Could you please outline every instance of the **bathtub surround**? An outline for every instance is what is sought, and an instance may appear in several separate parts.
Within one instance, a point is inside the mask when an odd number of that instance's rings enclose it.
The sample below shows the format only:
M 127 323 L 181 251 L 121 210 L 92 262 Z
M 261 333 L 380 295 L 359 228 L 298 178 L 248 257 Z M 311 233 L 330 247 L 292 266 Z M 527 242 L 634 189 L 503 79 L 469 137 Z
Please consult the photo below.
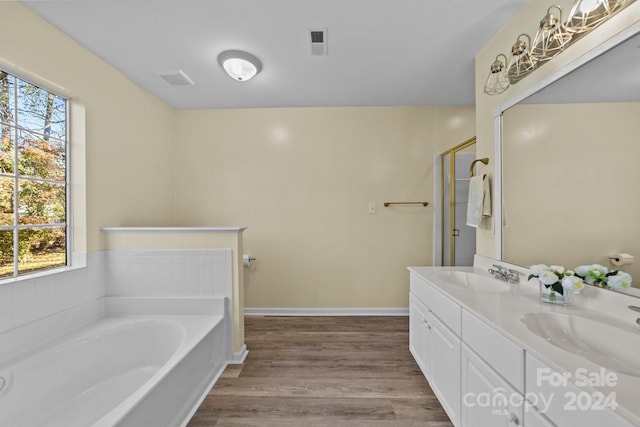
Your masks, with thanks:
M 242 278 L 242 228 L 115 228 L 107 229 L 108 241 L 115 248 L 92 253 L 88 268 L 0 287 L 7 301 L 16 303 L 0 334 L 0 376 L 5 381 L 0 402 L 0 425 L 61 426 L 75 425 L 114 426 L 163 425 L 177 427 L 186 423 L 229 362 L 243 362 L 245 354 L 243 323 L 239 329 L 236 318 L 244 314 L 234 309 Z M 72 293 L 55 297 L 54 279 L 67 279 Z M 217 243 L 231 248 L 212 249 Z M 17 310 L 26 307 L 34 307 L 24 313 Z M 14 295 L 16 288 L 27 293 Z M 238 341 L 238 350 L 234 351 L 233 341 Z M 31 411 L 33 403 L 39 407 L 38 411 Z M 29 392 L 35 387 L 38 393 Z
M 240 362 L 246 357 L 247 351 L 244 342 L 244 269 L 242 261 L 243 249 L 243 233 L 247 227 L 108 227 L 103 229 L 108 247 L 107 280 L 106 295 L 113 296 L 155 297 L 174 297 L 178 296 L 227 298 L 230 302 L 230 311 L 233 341 L 233 361 Z
M 106 291 L 105 268 L 105 255 L 103 251 L 89 253 L 86 268 L 40 277 L 24 278 L 17 282 L 0 285 L 0 334 L 28 325 L 43 318 L 57 314 L 67 316 L 69 312 L 87 303 L 96 301 L 105 295 Z M 0 351 L 7 348 L 0 345 Z

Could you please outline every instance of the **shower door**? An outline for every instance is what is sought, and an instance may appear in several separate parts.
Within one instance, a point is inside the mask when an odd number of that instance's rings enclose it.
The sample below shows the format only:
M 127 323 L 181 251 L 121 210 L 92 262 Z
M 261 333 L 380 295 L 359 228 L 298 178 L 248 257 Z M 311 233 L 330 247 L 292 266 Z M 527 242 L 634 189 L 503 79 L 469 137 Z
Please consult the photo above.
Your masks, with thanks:
M 475 150 L 476 139 L 474 137 L 444 152 L 440 156 L 441 210 L 440 214 L 441 220 L 441 244 L 442 254 L 441 258 L 443 266 L 472 266 L 476 247 L 476 229 L 466 225 L 466 217 L 470 175 L 469 176 L 470 165 L 476 157 Z

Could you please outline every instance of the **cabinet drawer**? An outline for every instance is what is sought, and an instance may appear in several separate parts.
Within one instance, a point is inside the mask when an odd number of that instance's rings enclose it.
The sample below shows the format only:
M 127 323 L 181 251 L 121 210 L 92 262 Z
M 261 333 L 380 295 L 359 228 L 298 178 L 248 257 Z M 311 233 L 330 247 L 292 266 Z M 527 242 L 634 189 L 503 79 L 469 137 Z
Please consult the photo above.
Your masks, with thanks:
M 429 301 L 428 308 L 450 329 L 459 337 L 461 336 L 461 307 L 443 294 L 430 284 L 427 289 L 427 296 Z
M 431 286 L 429 285 L 418 276 L 412 272 L 410 274 L 410 292 L 423 304 L 428 306 L 429 304 L 427 293 L 427 288 Z
M 606 396 L 611 390 L 606 388 L 590 390 L 582 390 L 568 380 L 565 386 L 559 379 L 564 374 L 575 376 L 575 372 L 558 373 L 527 352 L 526 359 L 526 387 L 527 395 L 538 396 L 541 402 L 537 405 L 544 415 L 554 423 L 559 426 L 599 427 L 603 426 L 630 427 L 635 426 L 613 410 L 598 407 L 592 408 L 589 404 L 593 402 L 596 392 L 601 392 Z M 548 408 L 542 405 L 543 398 L 548 404 Z M 578 406 L 587 404 L 581 408 Z
M 524 350 L 492 328 L 466 311 L 462 309 L 462 339 L 470 347 L 495 370 L 513 386 L 520 392 L 524 394 Z

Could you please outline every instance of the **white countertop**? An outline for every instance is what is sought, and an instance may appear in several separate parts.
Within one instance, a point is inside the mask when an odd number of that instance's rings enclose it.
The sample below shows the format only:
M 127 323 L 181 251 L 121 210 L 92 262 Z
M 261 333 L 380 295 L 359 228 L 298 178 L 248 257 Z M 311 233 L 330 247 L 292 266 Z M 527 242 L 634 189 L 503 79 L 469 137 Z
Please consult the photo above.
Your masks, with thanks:
M 473 267 L 408 267 L 411 271 L 443 292 L 469 312 L 487 323 L 550 367 L 560 372 L 574 372 L 578 368 L 585 368 L 590 372 L 599 372 L 600 366 L 583 357 L 557 347 L 528 329 L 522 319 L 525 313 L 559 313 L 589 318 L 607 323 L 620 322 L 633 328 L 640 334 L 640 327 L 635 326 L 635 319 L 639 315 L 627 309 L 626 305 L 640 305 L 639 299 L 587 286 L 580 294 L 576 295 L 569 305 L 565 306 L 539 302 L 539 292 L 537 283 L 522 281 L 505 292 L 484 292 L 453 285 L 444 281 L 438 273 L 444 271 L 454 271 L 473 272 L 495 280 L 486 270 Z M 636 425 L 640 425 L 640 378 L 616 372 L 618 379 L 617 386 L 607 391 L 615 391 L 618 405 L 618 412 Z M 640 348 L 630 348 L 629 343 L 620 343 L 620 348 L 624 351 L 628 351 L 636 357 L 640 357 Z M 596 390 L 605 392 L 606 389 L 600 387 Z

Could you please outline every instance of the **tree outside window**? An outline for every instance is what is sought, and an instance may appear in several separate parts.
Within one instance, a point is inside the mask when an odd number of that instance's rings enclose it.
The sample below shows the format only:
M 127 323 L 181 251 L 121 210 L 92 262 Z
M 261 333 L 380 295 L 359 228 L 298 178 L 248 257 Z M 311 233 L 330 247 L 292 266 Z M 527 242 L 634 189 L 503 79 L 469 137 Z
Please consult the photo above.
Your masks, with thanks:
M 67 265 L 67 102 L 64 98 L 0 70 L 0 279 L 21 274 Z

